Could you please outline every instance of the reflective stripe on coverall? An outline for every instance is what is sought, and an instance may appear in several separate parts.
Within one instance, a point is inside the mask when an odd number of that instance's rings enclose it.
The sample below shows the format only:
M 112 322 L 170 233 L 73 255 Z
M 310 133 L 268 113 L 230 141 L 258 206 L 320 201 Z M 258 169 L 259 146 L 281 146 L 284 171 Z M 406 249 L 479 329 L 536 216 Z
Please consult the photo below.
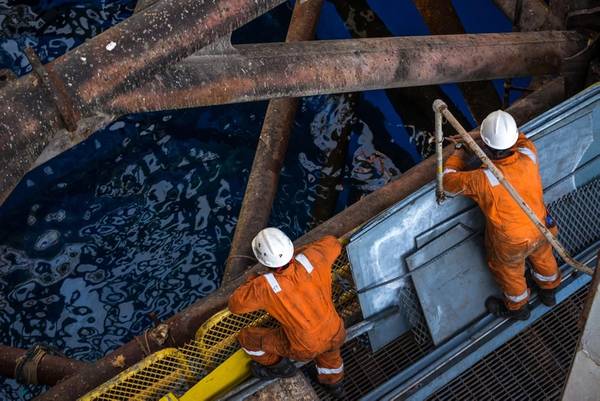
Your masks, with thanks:
M 272 365 L 278 363 L 282 357 L 300 361 L 315 360 L 320 382 L 330 384 L 338 383 L 343 377 L 343 362 L 339 350 L 345 339 L 345 331 L 343 321 L 337 313 L 332 300 L 332 286 L 331 267 L 341 251 L 341 245 L 335 237 L 327 236 L 302 248 L 301 248 L 286 268 L 262 275 L 251 279 L 235 291 L 229 299 L 228 306 L 232 313 L 239 314 L 260 310 L 266 311 L 280 323 L 282 327 L 273 329 L 248 327 L 241 330 L 238 339 L 242 347 L 251 358 L 264 365 Z
M 529 294 L 525 278 L 525 259 L 528 257 L 533 267 L 532 276 L 540 288 L 549 289 L 556 288 L 560 283 L 560 273 L 550 245 L 508 192 L 489 170 L 483 167 L 468 171 L 463 171 L 468 166 L 458 155 L 452 155 L 447 160 L 444 172 L 444 187 L 449 192 L 466 196 L 472 199 L 478 204 L 486 218 L 485 242 L 488 265 L 496 281 L 504 293 L 506 307 L 512 310 L 519 309 L 528 302 Z M 536 214 L 541 221 L 545 221 L 546 211 L 543 199 L 543 190 L 538 162 L 537 151 L 533 143 L 521 133 L 513 149 L 513 154 L 507 157 L 493 162 Z M 551 230 L 556 236 L 557 228 Z

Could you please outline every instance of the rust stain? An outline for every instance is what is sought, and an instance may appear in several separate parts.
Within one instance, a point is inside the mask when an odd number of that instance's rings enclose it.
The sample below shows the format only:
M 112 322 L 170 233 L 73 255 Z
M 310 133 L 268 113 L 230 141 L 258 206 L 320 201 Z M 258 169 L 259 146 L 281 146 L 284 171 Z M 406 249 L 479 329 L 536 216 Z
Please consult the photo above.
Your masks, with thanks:
M 121 354 L 119 354 L 112 360 L 111 365 L 116 368 L 123 368 L 127 366 L 126 363 L 126 358 Z

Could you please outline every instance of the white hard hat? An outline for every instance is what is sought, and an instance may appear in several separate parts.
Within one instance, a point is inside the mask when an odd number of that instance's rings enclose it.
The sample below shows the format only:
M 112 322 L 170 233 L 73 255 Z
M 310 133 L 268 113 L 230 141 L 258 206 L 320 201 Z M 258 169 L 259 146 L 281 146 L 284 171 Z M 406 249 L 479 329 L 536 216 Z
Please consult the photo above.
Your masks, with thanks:
M 294 251 L 294 247 L 292 242 L 287 235 L 277 228 L 270 227 L 262 230 L 256 235 L 252 242 L 252 249 L 258 261 L 265 266 L 273 268 L 278 268 L 287 264 L 292 258 Z
M 513 146 L 517 141 L 519 135 L 516 122 L 510 114 L 501 110 L 497 110 L 489 114 L 483 121 L 481 125 L 481 137 L 484 143 L 491 148 L 498 150 L 504 150 Z

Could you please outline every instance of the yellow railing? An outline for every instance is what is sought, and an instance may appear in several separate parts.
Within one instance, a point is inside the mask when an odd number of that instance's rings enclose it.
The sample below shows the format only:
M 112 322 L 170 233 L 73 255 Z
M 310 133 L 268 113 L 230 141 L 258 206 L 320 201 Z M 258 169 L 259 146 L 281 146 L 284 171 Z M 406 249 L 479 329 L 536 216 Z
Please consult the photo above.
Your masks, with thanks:
M 158 399 L 174 387 L 181 387 L 192 384 L 195 378 L 184 354 L 175 348 L 166 348 L 153 354 L 121 373 L 116 377 L 98 387 L 80 399 L 87 400 L 96 400 L 100 401 L 117 400 L 133 400 L 137 401 Z

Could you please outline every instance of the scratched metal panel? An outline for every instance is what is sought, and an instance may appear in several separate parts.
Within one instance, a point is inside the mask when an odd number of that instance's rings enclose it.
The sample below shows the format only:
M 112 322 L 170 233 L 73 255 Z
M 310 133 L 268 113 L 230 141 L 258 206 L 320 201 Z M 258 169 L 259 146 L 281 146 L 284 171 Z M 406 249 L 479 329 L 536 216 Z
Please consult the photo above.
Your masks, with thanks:
M 452 246 L 448 247 L 443 243 L 448 243 L 449 238 L 438 238 L 428 245 L 436 244 L 436 248 L 430 252 L 438 255 L 415 271 L 412 277 L 431 336 L 433 342 L 436 346 L 442 343 L 476 319 L 484 315 L 486 311 L 483 300 L 492 295 L 497 295 L 501 294 L 486 266 L 483 245 L 483 235 L 479 233 L 471 235 L 463 239 L 465 231 L 455 232 L 449 232 L 442 237 L 448 237 L 455 236 L 461 239 Z
M 434 239 L 426 243 L 414 253 L 406 258 L 407 266 L 410 271 L 413 271 L 427 264 L 436 263 L 439 256 L 443 254 L 447 250 L 455 246 L 465 240 L 476 232 L 470 227 L 462 223 L 455 223 L 451 228 L 435 237 Z
M 402 201 L 380 214 L 353 236 L 347 248 L 363 314 L 365 318 L 392 305 L 404 306 L 400 300 L 406 297 L 410 283 L 406 277 L 402 278 L 408 272 L 407 258 L 458 222 L 475 231 L 481 230 L 482 219 L 473 203 L 469 200 L 460 196 L 447 201 L 441 206 L 436 204 L 434 190 L 436 184 L 432 182 Z M 600 85 L 596 85 L 520 127 L 535 143 L 538 149 L 546 201 L 550 202 L 588 181 L 600 168 Z M 372 347 L 377 349 L 411 328 L 406 313 L 399 316 L 393 326 L 380 331 L 369 333 Z M 466 257 L 479 251 L 478 247 L 471 243 L 471 247 L 462 248 Z M 376 288 L 371 287 L 396 278 L 400 279 Z M 421 292 L 421 297 L 428 296 Z

